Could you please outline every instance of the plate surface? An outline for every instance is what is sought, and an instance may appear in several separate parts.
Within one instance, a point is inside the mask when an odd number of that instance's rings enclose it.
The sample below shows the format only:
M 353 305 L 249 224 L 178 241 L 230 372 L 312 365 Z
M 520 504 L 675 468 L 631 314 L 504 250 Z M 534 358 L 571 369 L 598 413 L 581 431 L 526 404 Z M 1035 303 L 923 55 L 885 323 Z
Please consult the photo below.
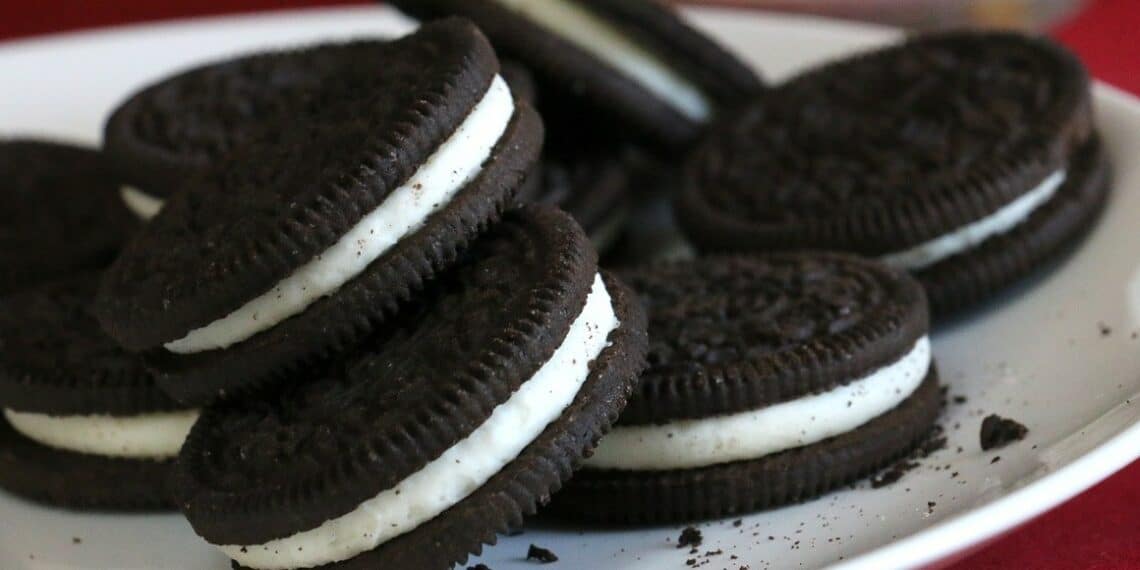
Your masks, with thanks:
M 1018 289 L 984 312 L 935 333 L 936 356 L 952 395 L 966 396 L 966 403 L 950 405 L 943 420 L 949 444 L 894 485 L 874 490 L 864 483 L 805 504 L 745 517 L 739 526 L 725 520 L 701 525 L 706 540 L 696 561 L 712 569 L 812 567 L 835 564 L 853 569 L 913 566 L 943 560 L 1000 533 L 1083 490 L 1140 456 L 1140 338 L 1140 163 L 1130 158 L 1140 153 L 1140 102 L 1109 87 L 1096 87 L 1098 121 L 1116 163 L 1116 189 L 1106 214 L 1087 242 L 1046 276 Z M 144 82 L 193 63 L 259 48 L 340 37 L 390 35 L 409 30 L 410 23 L 384 9 L 367 7 L 216 19 L 77 34 L 0 45 L 0 136 L 35 134 L 95 143 L 106 111 Z M 227 560 L 197 538 L 178 515 L 120 516 L 71 514 L 37 507 L 0 492 L 0 569 L 131 568 L 225 569 Z M 691 11 L 695 21 L 775 79 L 824 58 L 893 40 L 895 33 L 879 28 L 803 18 L 709 9 Z M 488 550 L 479 560 L 498 570 L 533 568 L 523 560 L 530 542 L 552 549 L 562 560 L 551 568 L 684 569 L 691 554 L 673 547 L 679 527 L 583 531 L 539 525 Z M 979 423 L 990 412 L 1017 418 L 1031 429 L 1027 440 L 999 451 L 981 452 L 978 442 Z

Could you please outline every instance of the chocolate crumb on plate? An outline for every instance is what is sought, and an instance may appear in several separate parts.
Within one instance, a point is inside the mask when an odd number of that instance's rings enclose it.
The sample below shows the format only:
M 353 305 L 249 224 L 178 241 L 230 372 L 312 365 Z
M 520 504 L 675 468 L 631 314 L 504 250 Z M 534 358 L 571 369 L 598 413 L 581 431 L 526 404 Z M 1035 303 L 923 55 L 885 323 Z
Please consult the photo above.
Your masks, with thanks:
M 980 436 L 980 442 L 982 449 L 987 451 L 991 449 L 1003 447 L 1013 442 L 1022 440 L 1028 432 L 1028 428 L 1015 420 L 1001 417 L 995 414 L 991 414 L 984 419 L 981 425 Z
M 701 531 L 694 527 L 690 526 L 682 530 L 682 531 L 678 538 L 677 548 L 692 547 L 697 547 L 702 544 L 703 538 Z
M 558 557 L 550 550 L 531 544 L 529 547 L 526 558 L 529 561 L 533 560 L 543 564 L 552 563 L 558 561 Z

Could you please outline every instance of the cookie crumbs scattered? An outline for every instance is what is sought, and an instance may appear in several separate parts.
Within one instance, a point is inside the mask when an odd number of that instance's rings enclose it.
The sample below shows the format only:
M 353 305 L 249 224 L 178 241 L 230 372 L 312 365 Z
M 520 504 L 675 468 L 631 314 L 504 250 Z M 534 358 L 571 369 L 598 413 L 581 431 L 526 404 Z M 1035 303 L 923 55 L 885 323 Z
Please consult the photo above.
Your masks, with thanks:
M 936 502 L 932 501 L 928 501 L 927 504 L 927 514 L 929 515 L 933 514 L 934 510 L 934 507 L 936 507 Z
M 1000 456 L 996 456 L 991 460 L 990 464 L 994 464 L 999 462 L 1001 459 L 1001 457 Z
M 980 431 L 980 443 L 983 450 L 988 450 L 1002 447 L 1010 443 L 1024 439 L 1028 432 L 1028 428 L 1015 420 L 1000 417 L 994 413 L 983 419 Z
M 558 561 L 558 557 L 550 550 L 531 544 L 526 555 L 526 560 L 530 561 L 533 560 L 543 564 L 552 563 Z
M 694 527 L 690 526 L 682 530 L 682 531 L 678 538 L 677 548 L 693 547 L 694 548 L 698 547 L 702 544 L 703 538 L 701 531 Z

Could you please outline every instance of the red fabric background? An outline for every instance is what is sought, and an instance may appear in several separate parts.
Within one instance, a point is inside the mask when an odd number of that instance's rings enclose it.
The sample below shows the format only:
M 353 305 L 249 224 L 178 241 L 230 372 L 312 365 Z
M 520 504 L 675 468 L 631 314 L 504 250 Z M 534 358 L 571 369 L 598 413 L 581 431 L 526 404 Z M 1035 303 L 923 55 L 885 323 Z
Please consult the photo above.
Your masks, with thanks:
M 1073 500 L 1020 528 L 953 566 L 954 570 L 981 568 L 1088 568 L 1105 569 L 1140 568 L 1140 461 Z M 0 2 L 0 40 L 75 29 L 179 17 L 300 7 L 360 3 L 349 0 L 125 0 L 114 2 L 81 2 L 77 0 L 41 0 L 33 2 L 11 0 Z M 1079 53 L 1095 76 L 1140 95 L 1140 0 L 1093 0 L 1086 11 L 1055 29 L 1055 36 Z

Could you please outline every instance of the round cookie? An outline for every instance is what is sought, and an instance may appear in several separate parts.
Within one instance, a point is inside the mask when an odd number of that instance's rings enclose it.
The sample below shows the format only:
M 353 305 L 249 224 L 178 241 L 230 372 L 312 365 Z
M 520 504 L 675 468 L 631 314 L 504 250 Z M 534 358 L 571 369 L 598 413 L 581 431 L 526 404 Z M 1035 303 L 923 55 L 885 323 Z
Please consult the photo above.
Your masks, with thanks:
M 599 126 L 617 122 L 614 133 L 632 132 L 658 148 L 682 149 L 694 141 L 712 117 L 761 91 L 761 83 L 752 70 L 687 22 L 664 2 L 640 0 L 396 0 L 392 4 L 414 16 L 425 19 L 455 14 L 473 19 L 488 35 L 502 55 L 519 60 L 532 69 L 542 85 L 543 99 L 572 123 L 588 122 Z
M 163 388 L 182 402 L 197 403 L 235 395 L 276 379 L 296 367 L 353 343 L 392 313 L 435 273 L 453 262 L 461 249 L 500 215 L 541 151 L 542 121 L 525 102 L 515 100 L 501 78 L 492 48 L 472 24 L 452 18 L 427 25 L 414 34 L 384 45 L 385 72 L 365 81 L 349 75 L 330 78 L 307 112 L 282 131 L 250 143 L 211 172 L 196 179 L 172 200 L 140 233 L 105 275 L 95 309 L 111 336 L 132 350 L 146 350 Z
M 619 414 L 645 361 L 645 318 L 631 292 L 612 276 L 600 276 L 587 237 L 566 213 L 530 206 L 511 215 L 475 244 L 465 262 L 432 284 L 415 308 L 344 356 L 305 372 L 308 378 L 264 399 L 225 403 L 206 410 L 181 453 L 175 484 L 185 513 L 196 532 L 246 568 L 392 568 L 445 569 L 475 553 L 549 500 Z
M 118 184 L 107 164 L 97 152 L 86 148 L 43 141 L 11 139 L 0 141 L 0 296 L 79 271 L 101 268 L 109 264 L 137 225 L 117 196 Z
M 913 272 L 927 289 L 935 316 L 945 316 L 993 295 L 1061 251 L 1093 223 L 1108 194 L 1107 165 L 1093 128 L 1088 76 L 1076 57 L 1048 40 L 1010 33 L 958 32 L 915 38 L 902 44 L 830 64 L 807 73 L 774 90 L 768 98 L 719 127 L 693 156 L 677 211 L 689 238 L 703 251 L 768 251 L 782 249 L 838 249 L 867 255 Z
M 268 125 L 293 120 L 294 112 L 314 103 L 328 78 L 338 75 L 376 75 L 376 64 L 385 58 L 384 42 L 363 40 L 338 44 L 327 44 L 299 49 L 255 54 L 199 66 L 162 79 L 135 93 L 114 110 L 104 125 L 104 151 L 125 183 L 121 190 L 124 201 L 140 218 L 152 218 L 182 182 L 199 175 L 221 162 L 224 157 Z
M 101 331 L 89 308 L 99 277 L 95 274 L 79 274 L 0 299 L 0 488 L 41 502 L 78 509 L 123 510 L 169 508 L 172 504 L 168 481 L 171 464 L 198 413 L 183 409 L 160 391 L 138 357 L 123 350 Z
M 926 302 L 920 285 L 904 273 L 874 262 L 840 254 L 798 253 L 761 256 L 715 257 L 645 266 L 621 274 L 640 297 L 649 319 L 649 365 L 620 420 L 553 505 L 556 512 L 575 518 L 618 523 L 660 523 L 726 516 L 805 500 L 867 475 L 914 448 L 929 432 L 941 408 L 937 376 L 931 356 Z

